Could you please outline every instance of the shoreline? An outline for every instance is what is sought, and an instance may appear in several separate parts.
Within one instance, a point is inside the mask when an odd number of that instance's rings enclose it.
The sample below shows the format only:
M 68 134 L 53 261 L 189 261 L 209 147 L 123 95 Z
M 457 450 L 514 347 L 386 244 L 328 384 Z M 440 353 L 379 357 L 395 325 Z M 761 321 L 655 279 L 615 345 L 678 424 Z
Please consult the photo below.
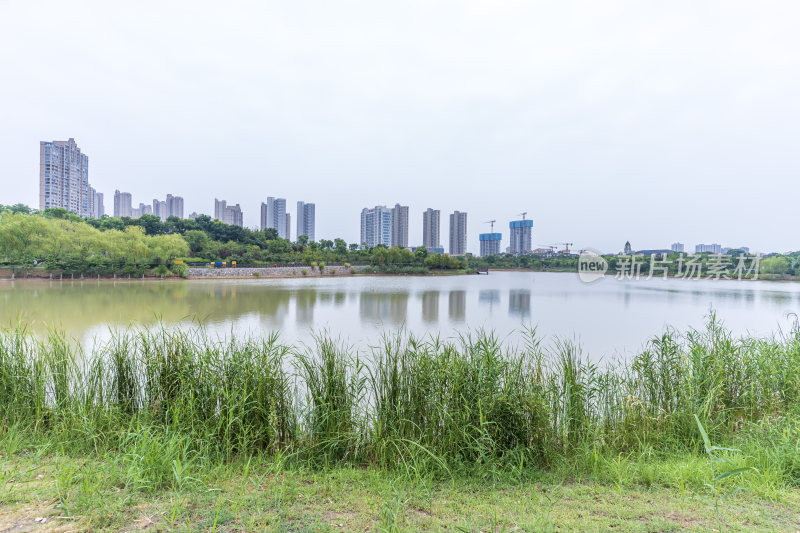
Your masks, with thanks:
M 106 282 L 159 281 L 170 281 L 216 279 L 286 279 L 309 278 L 362 277 L 423 277 L 480 275 L 480 273 L 457 271 L 453 272 L 443 271 L 431 271 L 424 273 L 360 272 L 350 268 L 330 266 L 324 272 L 312 271 L 310 267 L 277 267 L 277 270 L 293 269 L 292 272 L 277 272 L 275 267 L 260 268 L 222 269 L 192 268 L 186 277 L 174 276 L 154 276 L 134 277 L 121 275 L 114 277 L 102 276 L 96 277 L 50 276 L 42 275 L 12 277 L 0 274 L 0 282 L 52 282 L 57 281 Z M 746 278 L 742 279 L 730 278 L 715 279 L 710 277 L 690 278 L 686 281 L 732 281 L 753 282 L 766 281 L 786 283 L 800 283 L 800 276 L 771 278 L 769 274 L 761 274 L 758 279 Z M 487 273 L 498 272 L 577 274 L 574 270 L 541 270 L 518 268 L 490 268 Z M 687 279 L 676 275 L 668 275 L 667 279 Z M 615 277 L 616 273 L 607 271 L 604 276 Z M 647 281 L 647 275 L 641 275 L 638 279 Z M 662 279 L 662 276 L 655 276 L 651 279 Z M 260 273 L 253 275 L 253 270 Z M 308 270 L 305 275 L 302 270 Z
M 762 281 L 785 282 L 800 282 L 800 276 L 790 277 L 786 277 L 772 278 L 763 276 L 772 276 L 769 274 L 759 274 L 758 279 L 746 278 L 739 279 L 735 278 L 724 278 L 716 279 L 711 277 L 689 278 L 685 278 L 671 274 L 666 275 L 666 279 L 685 279 L 688 281 L 699 281 L 703 280 L 714 281 L 738 281 L 755 282 Z M 489 272 L 516 272 L 539 273 L 554 273 L 579 274 L 574 270 L 539 270 L 518 268 L 500 269 L 491 269 L 490 267 Z M 616 272 L 606 272 L 604 276 L 616 277 Z M 639 276 L 638 280 L 647 280 L 647 275 L 643 274 Z M 652 277 L 652 279 L 663 279 L 662 275 Z
M 362 272 L 349 268 L 331 266 L 320 272 L 309 267 L 281 267 L 225 269 L 190 268 L 186 277 L 174 276 L 145 276 L 141 277 L 123 276 L 101 276 L 97 277 L 83 276 L 56 276 L 50 277 L 45 275 L 27 276 L 0 276 L 0 282 L 95 282 L 99 283 L 112 282 L 120 282 L 151 281 L 155 282 L 168 281 L 231 279 L 251 280 L 268 279 L 334 278 L 339 277 L 425 277 L 478 275 L 477 273 L 458 271 L 431 271 L 423 273 Z M 301 272 L 306 269 L 305 275 Z

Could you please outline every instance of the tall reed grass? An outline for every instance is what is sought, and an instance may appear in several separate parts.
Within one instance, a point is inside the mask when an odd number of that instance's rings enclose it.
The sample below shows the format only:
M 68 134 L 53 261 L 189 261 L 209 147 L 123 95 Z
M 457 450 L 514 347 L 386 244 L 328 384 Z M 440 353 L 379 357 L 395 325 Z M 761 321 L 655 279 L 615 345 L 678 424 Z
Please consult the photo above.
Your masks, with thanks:
M 22 327 L 0 331 L 0 436 L 20 431 L 57 442 L 66 449 L 121 452 L 135 470 L 141 456 L 169 458 L 159 470 L 183 471 L 183 464 L 199 461 L 222 461 L 258 454 L 297 458 L 318 465 L 365 465 L 433 471 L 506 469 L 523 465 L 548 466 L 592 454 L 667 453 L 679 450 L 702 451 L 695 414 L 716 443 L 752 438 L 763 444 L 762 459 L 778 462 L 792 484 L 800 481 L 800 331 L 769 338 L 736 338 L 711 315 L 705 328 L 681 333 L 668 329 L 627 362 L 593 364 L 572 341 L 543 345 L 534 331 L 524 332 L 526 342 L 516 347 L 504 346 L 493 334 L 477 331 L 450 342 L 403 333 L 386 336 L 380 346 L 363 355 L 327 335 L 318 336 L 304 349 L 282 345 L 277 337 L 218 339 L 209 337 L 203 329 L 123 329 L 87 353 L 56 331 L 41 340 Z

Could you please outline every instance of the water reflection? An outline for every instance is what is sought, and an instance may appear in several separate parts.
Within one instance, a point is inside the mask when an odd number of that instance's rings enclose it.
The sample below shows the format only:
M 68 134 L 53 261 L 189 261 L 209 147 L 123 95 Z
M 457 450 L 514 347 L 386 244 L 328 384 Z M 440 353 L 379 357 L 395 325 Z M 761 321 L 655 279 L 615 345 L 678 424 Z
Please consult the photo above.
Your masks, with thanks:
M 576 276 L 561 274 L 493 273 L 489 276 L 451 277 L 386 277 L 322 278 L 277 280 L 103 281 L 48 281 L 0 282 L 0 326 L 14 325 L 20 320 L 35 333 L 46 333 L 49 328 L 58 328 L 85 342 L 90 335 L 107 335 L 108 329 L 132 324 L 151 325 L 160 321 L 167 324 L 203 323 L 221 333 L 256 333 L 279 330 L 284 341 L 308 340 L 308 331 L 326 329 L 359 342 L 377 338 L 381 327 L 405 325 L 416 333 L 436 333 L 445 337 L 468 328 L 481 327 L 504 335 L 519 327 L 520 319 L 537 327 L 541 335 L 579 336 L 588 353 L 620 346 L 639 347 L 644 340 L 663 331 L 664 325 L 702 327 L 710 308 L 735 332 L 774 332 L 778 326 L 788 330 L 787 313 L 800 310 L 800 284 L 760 282 L 722 282 L 685 280 L 619 281 L 610 278 L 591 285 L 580 283 Z M 408 307 L 412 294 L 416 302 Z
M 462 290 L 454 290 L 449 292 L 449 319 L 456 321 L 462 321 L 465 319 L 466 303 L 466 291 Z
M 295 291 L 295 311 L 297 323 L 308 326 L 313 324 L 314 314 L 314 310 L 317 300 L 317 291 L 312 289 L 303 289 Z
M 346 293 L 342 291 L 338 291 L 334 293 L 334 302 L 335 306 L 340 307 L 344 305 L 346 301 Z
M 424 291 L 422 294 L 422 319 L 427 323 L 436 323 L 439 318 L 439 303 L 440 295 L 439 291 Z
M 479 302 L 482 304 L 488 304 L 490 314 L 493 310 L 495 305 L 499 305 L 500 301 L 500 290 L 479 290 Z
M 360 295 L 359 309 L 361 318 L 363 322 L 372 323 L 388 323 L 399 325 L 405 322 L 407 315 L 408 293 L 381 293 L 365 292 Z
M 530 313 L 531 307 L 531 294 L 530 290 L 524 289 L 519 290 L 509 290 L 509 314 L 523 317 L 527 317 Z

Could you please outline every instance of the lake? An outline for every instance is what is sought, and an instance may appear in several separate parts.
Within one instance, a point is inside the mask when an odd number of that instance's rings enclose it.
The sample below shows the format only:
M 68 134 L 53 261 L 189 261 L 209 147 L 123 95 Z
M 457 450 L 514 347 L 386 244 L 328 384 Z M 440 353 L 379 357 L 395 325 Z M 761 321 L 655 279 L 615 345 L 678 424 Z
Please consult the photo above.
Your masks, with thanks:
M 382 332 L 405 328 L 419 335 L 431 334 L 446 338 L 482 327 L 513 343 L 519 342 L 523 328 L 535 326 L 546 344 L 558 337 L 576 339 L 593 360 L 629 354 L 669 325 L 679 328 L 702 327 L 711 309 L 737 334 L 767 335 L 791 328 L 800 305 L 800 284 L 762 281 L 755 282 L 669 279 L 623 280 L 608 277 L 592 284 L 582 283 L 574 273 L 494 272 L 487 276 L 435 276 L 404 277 L 372 276 L 276 279 L 143 281 L 0 281 L 0 324 L 7 327 L 22 319 L 35 333 L 44 333 L 50 328 L 60 329 L 89 347 L 95 339 L 107 338 L 110 327 L 162 324 L 184 327 L 200 322 L 216 334 L 264 334 L 269 331 L 279 331 L 284 342 L 310 341 L 309 332 L 326 330 L 351 344 L 362 347 L 377 344 Z

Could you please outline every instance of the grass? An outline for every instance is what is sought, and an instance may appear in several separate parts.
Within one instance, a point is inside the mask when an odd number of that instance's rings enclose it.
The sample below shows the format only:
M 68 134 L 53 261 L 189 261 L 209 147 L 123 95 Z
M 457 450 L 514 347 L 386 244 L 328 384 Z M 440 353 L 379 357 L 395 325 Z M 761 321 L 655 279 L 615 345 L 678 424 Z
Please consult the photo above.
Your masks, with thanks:
M 428 482 L 412 480 L 403 475 L 375 469 L 339 467 L 323 470 L 289 466 L 261 457 L 205 468 L 199 480 L 190 486 L 149 492 L 125 484 L 127 472 L 115 455 L 77 459 L 32 446 L 0 459 L 0 530 L 46 529 L 33 520 L 46 517 L 46 526 L 63 531 L 117 531 L 121 530 L 188 531 L 455 531 L 488 532 L 519 531 L 593 531 L 613 529 L 617 531 L 794 531 L 800 523 L 800 498 L 796 492 L 786 492 L 778 498 L 764 498 L 740 492 L 722 501 L 718 516 L 701 491 L 679 491 L 674 486 L 645 485 L 639 474 L 631 473 L 621 491 L 615 485 L 586 479 L 565 481 L 560 472 L 541 473 L 524 482 L 509 480 L 486 483 L 466 478 Z M 661 465 L 679 475 L 684 458 L 677 457 Z M 692 474 L 685 481 L 692 484 Z
M 704 329 L 680 333 L 669 329 L 627 363 L 594 365 L 573 342 L 558 342 L 545 348 L 532 330 L 521 347 L 504 346 L 490 333 L 475 332 L 453 341 L 391 334 L 372 353 L 360 353 L 325 334 L 303 347 L 283 346 L 276 337 L 211 339 L 204 330 L 130 329 L 116 331 L 110 340 L 86 353 L 56 331 L 39 340 L 22 327 L 0 332 L 0 521 L 19 528 L 31 508 L 69 529 L 113 529 L 144 516 L 162 528 L 314 530 L 398 530 L 439 529 L 487 531 L 618 528 L 632 531 L 695 528 L 735 529 L 745 523 L 769 529 L 798 529 L 800 466 L 800 331 L 767 339 L 734 338 L 712 315 Z

